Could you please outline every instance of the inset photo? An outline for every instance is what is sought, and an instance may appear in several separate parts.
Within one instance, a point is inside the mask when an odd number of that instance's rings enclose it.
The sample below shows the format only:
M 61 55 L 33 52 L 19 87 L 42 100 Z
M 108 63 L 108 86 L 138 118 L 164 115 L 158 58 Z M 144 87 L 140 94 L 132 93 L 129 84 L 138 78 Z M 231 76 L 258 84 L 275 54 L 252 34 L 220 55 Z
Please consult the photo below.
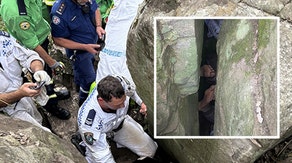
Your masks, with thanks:
M 155 17 L 154 22 L 155 59 L 154 68 L 154 96 L 155 102 L 154 115 L 154 132 L 155 138 L 237 138 L 279 138 L 279 65 L 279 17 L 208 17 L 204 18 L 182 17 Z

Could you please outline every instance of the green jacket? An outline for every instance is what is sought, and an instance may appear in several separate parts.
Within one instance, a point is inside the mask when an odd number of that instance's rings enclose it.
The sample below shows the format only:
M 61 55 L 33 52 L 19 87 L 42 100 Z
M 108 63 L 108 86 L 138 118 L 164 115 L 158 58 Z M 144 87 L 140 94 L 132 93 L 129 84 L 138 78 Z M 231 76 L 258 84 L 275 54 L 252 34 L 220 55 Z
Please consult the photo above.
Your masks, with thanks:
M 0 12 L 2 19 L 4 22 L 7 28 L 9 33 L 13 36 L 21 43 L 25 46 L 30 49 L 35 49 L 37 45 L 41 45 L 50 33 L 50 26 L 47 21 L 43 18 L 42 13 L 42 9 L 43 2 L 40 0 L 24 0 L 26 7 L 27 15 L 19 15 L 19 12 L 16 0 L 1 0 L 1 5 Z
M 99 6 L 100 12 L 104 23 L 106 23 L 106 20 L 110 13 L 111 8 L 112 8 L 114 3 L 113 0 L 96 0 L 96 1 Z

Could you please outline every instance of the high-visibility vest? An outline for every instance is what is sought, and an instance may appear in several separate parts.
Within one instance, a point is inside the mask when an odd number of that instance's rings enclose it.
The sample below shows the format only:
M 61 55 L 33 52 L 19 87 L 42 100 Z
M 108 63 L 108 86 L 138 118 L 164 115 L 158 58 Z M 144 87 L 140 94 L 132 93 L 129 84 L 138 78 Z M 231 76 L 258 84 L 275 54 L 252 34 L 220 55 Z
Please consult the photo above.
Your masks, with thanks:
M 91 94 L 96 86 L 96 82 L 94 81 L 91 85 L 90 87 L 89 94 Z
M 56 1 L 54 0 L 44 0 L 45 4 L 48 6 L 53 6 L 53 3 Z

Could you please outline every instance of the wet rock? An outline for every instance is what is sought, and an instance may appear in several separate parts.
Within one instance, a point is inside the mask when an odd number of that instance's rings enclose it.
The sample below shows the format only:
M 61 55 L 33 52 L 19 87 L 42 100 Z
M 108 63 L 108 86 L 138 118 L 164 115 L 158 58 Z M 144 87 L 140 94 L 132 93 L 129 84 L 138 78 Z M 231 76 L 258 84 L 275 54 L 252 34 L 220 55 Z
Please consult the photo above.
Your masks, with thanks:
M 218 59 L 218 72 L 216 90 L 215 135 L 226 136 L 277 136 L 277 49 L 277 19 L 272 20 L 226 20 L 223 22 L 217 44 Z
M 160 96 L 157 96 L 158 105 L 157 116 L 157 132 L 159 136 L 164 135 L 194 135 L 198 134 L 198 127 L 196 124 L 198 114 L 195 110 L 194 106 L 197 104 L 192 101 L 196 101 L 197 96 L 193 95 L 199 90 L 199 72 L 201 57 L 202 43 L 196 40 L 202 40 L 203 26 L 203 21 L 201 20 L 196 21 L 192 20 L 169 20 L 157 19 L 157 52 L 156 50 L 157 57 L 157 92 Z M 165 117 L 165 113 L 173 114 L 169 118 Z M 194 124 L 191 126 L 188 124 Z M 189 127 L 184 127 L 186 125 Z

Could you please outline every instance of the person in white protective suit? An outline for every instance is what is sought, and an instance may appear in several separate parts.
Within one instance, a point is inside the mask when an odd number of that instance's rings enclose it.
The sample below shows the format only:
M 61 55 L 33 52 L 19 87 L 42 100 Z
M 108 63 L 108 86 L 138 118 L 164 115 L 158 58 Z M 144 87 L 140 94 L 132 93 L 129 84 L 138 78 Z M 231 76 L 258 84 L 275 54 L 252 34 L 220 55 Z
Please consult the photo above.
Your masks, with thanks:
M 141 125 L 138 123 L 127 114 L 129 103 L 129 96 L 132 96 L 135 91 L 128 80 L 121 76 L 114 75 L 114 76 L 109 75 L 103 78 L 98 84 L 78 111 L 78 117 L 77 117 L 79 132 L 86 147 L 86 158 L 89 163 L 97 162 L 108 163 L 114 163 L 115 161 L 110 150 L 109 144 L 107 142 L 107 135 L 113 136 L 113 140 L 117 143 L 118 147 L 126 147 L 138 155 L 140 159 L 147 158 L 152 158 L 155 154 L 157 147 L 156 142 L 152 140 L 150 136 L 145 133 Z
M 1 83 L 0 88 L 0 111 L 2 111 L 7 115 L 11 117 L 20 119 L 31 123 L 45 130 L 46 131 L 51 132 L 49 129 L 41 125 L 42 123 L 42 116 L 38 111 L 36 107 L 36 102 L 44 106 L 48 99 L 46 93 L 45 86 L 35 91 L 36 83 L 23 83 L 22 70 L 24 68 L 28 69 L 32 73 L 34 73 L 33 78 L 38 82 L 45 82 L 45 84 L 49 84 L 50 78 L 48 74 L 43 70 L 44 62 L 35 51 L 30 50 L 23 47 L 17 43 L 15 38 L 14 38 L 4 31 L 0 31 L 0 79 Z
M 133 83 L 134 83 L 126 62 L 127 62 L 126 54 L 127 40 L 128 33 L 131 25 L 135 17 L 136 17 L 139 6 L 144 0 L 114 0 L 114 5 L 110 12 L 106 26 L 105 31 L 106 31 L 105 44 L 104 48 L 100 51 L 99 56 L 100 59 L 98 65 L 96 79 L 96 84 L 104 77 L 108 75 L 114 74 L 118 74 L 123 76 Z M 147 106 L 143 102 L 136 92 L 132 97 L 135 102 L 141 107 L 140 112 L 146 116 Z

